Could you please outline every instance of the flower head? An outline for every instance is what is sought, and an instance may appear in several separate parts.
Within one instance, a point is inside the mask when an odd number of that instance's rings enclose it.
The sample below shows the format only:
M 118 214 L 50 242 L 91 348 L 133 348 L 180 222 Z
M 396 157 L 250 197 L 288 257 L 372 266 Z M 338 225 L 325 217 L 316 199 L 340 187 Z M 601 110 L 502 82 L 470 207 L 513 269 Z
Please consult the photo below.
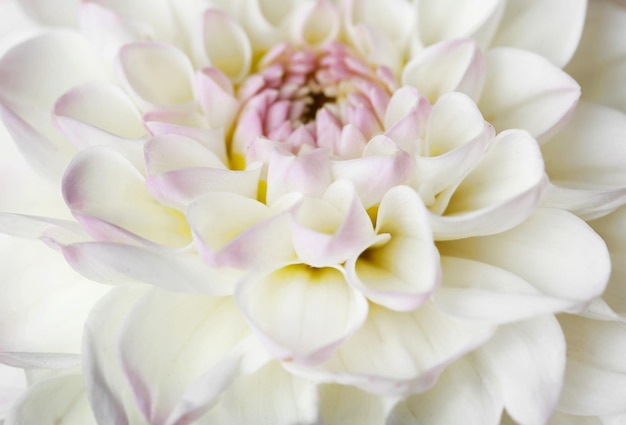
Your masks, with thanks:
M 8 412 L 8 424 L 38 423 L 62 410 L 67 423 L 184 425 L 194 423 L 340 424 L 497 423 L 542 424 L 574 417 L 622 414 L 618 408 L 576 408 L 577 400 L 593 397 L 594 391 L 577 383 L 593 328 L 600 327 L 607 337 L 624 331 L 618 304 L 600 302 L 608 281 L 621 244 L 610 238 L 614 217 L 621 217 L 626 179 L 609 176 L 610 161 L 587 156 L 598 124 L 617 130 L 626 121 L 622 113 L 579 102 L 580 84 L 561 68 L 572 58 L 581 35 L 587 6 L 582 0 L 563 6 L 559 0 L 539 1 L 302 1 L 65 1 L 58 11 L 41 1 L 29 0 L 25 8 L 45 23 L 68 25 L 70 29 L 50 29 L 10 50 L 0 62 L 0 106 L 4 123 L 31 166 L 51 180 L 60 193 L 47 217 L 27 209 L 0 215 L 1 232 L 43 240 L 55 267 L 73 267 L 72 281 L 41 302 L 56 322 L 63 316 L 58 294 L 85 291 L 72 323 L 80 327 L 31 345 L 10 334 L 0 339 L 0 361 L 11 366 L 61 370 L 29 376 L 30 387 Z M 31 316 L 19 313 L 14 326 L 24 326 Z M 29 285 L 38 289 L 42 279 L 25 275 Z M 57 404 L 46 401 L 53 391 L 61 395 Z M 589 16 L 609 5 L 593 3 Z M 602 316 L 610 326 L 598 325 L 591 315 Z M 36 337 L 45 323 L 25 332 Z M 599 158 L 614 151 L 601 144 Z M 57 216 L 58 199 L 68 208 Z M 604 369 L 589 374 L 602 380 Z

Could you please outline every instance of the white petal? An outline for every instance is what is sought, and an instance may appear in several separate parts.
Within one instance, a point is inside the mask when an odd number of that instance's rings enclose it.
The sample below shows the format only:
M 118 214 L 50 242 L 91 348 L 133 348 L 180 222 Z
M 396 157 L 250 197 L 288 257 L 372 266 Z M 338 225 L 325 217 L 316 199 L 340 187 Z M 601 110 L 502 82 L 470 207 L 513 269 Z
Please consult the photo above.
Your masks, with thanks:
M 108 288 L 86 280 L 71 270 L 61 256 L 38 241 L 20 240 L 3 236 L 0 240 L 1 255 L 4 260 L 0 273 L 1 290 L 3 295 L 0 299 L 0 349 L 4 351 L 42 353 L 79 353 L 82 327 L 92 306 L 107 292 Z
M 234 282 L 240 277 L 238 272 L 227 269 L 213 269 L 208 267 L 194 254 L 175 253 L 168 251 L 153 251 L 142 247 L 123 244 L 92 242 L 72 244 L 62 247 L 63 252 L 67 261 L 75 270 L 92 280 L 109 284 L 124 283 L 129 281 L 139 281 L 176 292 L 189 292 L 219 296 L 232 294 L 234 289 Z
M 187 211 L 187 217 L 192 229 L 194 241 L 199 252 L 204 261 L 211 265 L 233 267 L 244 270 L 256 267 L 271 268 L 291 262 L 296 258 L 292 248 L 289 216 L 283 213 L 276 214 L 273 210 L 260 202 L 237 194 L 224 192 L 214 192 L 205 195 L 190 205 Z
M 622 35 L 623 29 L 626 24 L 626 10 L 620 2 L 602 1 L 589 2 L 584 32 L 578 49 L 567 70 L 583 87 L 583 99 L 615 108 L 626 113 L 626 86 L 625 82 L 626 68 L 626 44 Z
M 492 386 L 485 384 L 485 378 L 477 368 L 468 360 L 460 359 L 448 366 L 442 374 L 434 388 L 424 393 L 411 396 L 401 402 L 395 407 L 386 423 L 390 425 L 427 424 L 434 425 L 464 424 L 469 425 L 497 425 L 502 411 L 503 405 L 500 394 Z
M 351 425 L 355 424 L 366 425 L 378 425 L 384 422 L 386 417 L 383 404 L 381 397 L 373 394 L 362 391 L 355 387 L 344 385 L 326 384 L 319 386 L 318 390 L 319 394 L 319 408 L 321 420 L 323 424 L 344 425 Z
M 193 100 L 194 96 L 193 89 L 193 68 L 186 55 L 181 51 L 171 45 L 154 42 L 139 42 L 127 44 L 120 49 L 118 57 L 118 71 L 127 87 L 146 108 L 155 105 L 183 105 Z
M 324 0 L 313 3 L 305 3 L 298 9 L 290 20 L 292 37 L 300 44 L 304 44 L 313 46 L 318 45 L 323 45 L 331 42 L 336 39 L 340 29 L 340 17 L 338 7 L 331 1 Z
M 291 362 L 303 364 L 316 364 L 327 360 L 339 346 L 360 327 L 367 315 L 367 301 L 348 286 L 340 271 L 330 268 L 315 269 L 299 264 L 282 268 L 265 276 L 251 275 L 238 285 L 236 296 L 239 304 L 252 326 L 274 357 Z
M 240 377 L 225 393 L 222 402 L 222 413 L 221 418 L 224 424 L 241 425 L 277 425 L 310 424 L 316 423 L 317 411 L 317 403 L 316 384 L 312 382 L 297 377 L 285 371 L 278 361 L 273 361 L 254 374 Z
M 479 103 L 480 108 L 486 120 L 492 123 L 498 131 L 514 128 L 526 129 L 535 137 L 548 137 L 551 131 L 564 123 L 575 106 L 580 94 L 580 88 L 574 80 L 543 57 L 530 52 L 511 48 L 497 48 L 489 51 L 486 56 L 487 67 L 485 85 Z
M 434 244 L 424 205 L 419 196 L 413 189 L 405 186 L 399 186 L 392 189 L 386 194 L 381 202 L 376 219 L 376 232 L 379 236 L 365 251 L 349 259 L 345 264 L 348 282 L 372 301 L 394 310 L 403 311 L 413 310 L 427 300 L 440 283 L 441 273 L 438 252 Z
M 501 0 L 483 0 L 479 1 L 467 0 L 421 0 L 416 2 L 419 19 L 418 25 L 420 38 L 425 45 L 435 44 L 437 42 L 449 39 L 469 36 L 481 27 L 497 9 Z
M 504 15 L 492 44 L 494 46 L 506 46 L 515 47 L 535 52 L 545 57 L 557 66 L 562 67 L 569 61 L 577 47 L 583 30 L 587 3 L 585 0 L 508 0 Z
M 623 354 L 626 349 L 626 328 L 624 323 L 609 321 L 601 321 L 583 318 L 579 316 L 563 315 L 559 319 L 567 340 L 568 358 L 563 391 L 558 409 L 570 414 L 587 416 L 610 415 L 624 412 L 624 394 L 623 390 L 626 386 L 626 365 Z
M 184 246 L 190 242 L 189 230 L 183 215 L 179 212 L 161 205 L 149 195 L 142 175 L 125 157 L 110 148 L 93 147 L 82 151 L 73 161 L 66 172 L 63 182 L 63 194 L 74 215 L 82 222 L 86 230 L 97 238 L 113 241 L 138 239 L 171 246 Z
M 413 392 L 421 392 L 433 386 L 440 374 L 446 366 L 464 354 L 480 345 L 492 335 L 493 327 L 455 320 L 440 312 L 430 303 L 426 302 L 420 308 L 408 313 L 398 313 L 381 307 L 371 306 L 368 318 L 363 327 L 346 342 L 330 360 L 317 368 L 303 368 L 289 363 L 286 368 L 300 375 L 323 382 L 332 382 L 356 386 L 369 392 L 387 395 L 407 395 Z
M 205 68 L 196 74 L 196 84 L 199 102 L 210 127 L 211 128 L 229 128 L 234 119 L 240 107 L 239 102 L 234 95 L 234 89 L 228 77 L 217 68 Z
M 491 340 L 475 352 L 476 356 L 494 380 L 500 384 L 499 389 L 503 397 L 505 407 L 509 415 L 522 425 L 542 424 L 546 423 L 557 403 L 563 383 L 563 375 L 565 368 L 565 342 L 557 321 L 550 315 L 542 318 L 501 326 Z
M 50 25 L 70 26 L 74 26 L 78 23 L 76 17 L 79 6 L 80 0 L 64 0 L 58 1 L 53 4 L 45 0 L 23 0 L 19 3 L 27 12 L 39 22 Z
M 35 384 L 17 403 L 9 413 L 4 423 L 8 425 L 36 424 L 41 425 L 97 425 L 95 419 L 88 402 L 81 375 L 76 373 L 46 380 Z M 122 425 L 124 422 L 116 422 Z
M 535 208 L 547 182 L 544 173 L 544 166 L 542 156 L 536 141 L 525 132 L 512 130 L 500 133 L 494 141 L 494 145 L 453 191 L 442 215 L 431 214 L 431 225 L 436 240 L 445 240 L 499 233 L 520 224 Z
M 24 371 L 21 369 L 4 365 L 0 365 L 0 382 L 3 382 L 0 386 L 0 420 L 4 420 L 9 409 L 14 406 L 15 402 L 27 389 L 28 385 Z
M 325 194 L 323 200 L 306 198 L 294 208 L 292 215 L 292 227 L 294 247 L 299 259 L 306 263 L 315 267 L 325 267 L 344 263 L 348 257 L 361 251 L 371 240 L 374 236 L 374 230 L 370 219 L 355 193 L 353 187 L 345 181 L 340 181 L 333 184 Z
M 252 51 L 248 37 L 237 21 L 218 9 L 209 9 L 203 14 L 200 37 L 194 37 L 194 41 L 199 42 L 193 46 L 196 60 L 201 67 L 208 66 L 213 66 L 219 69 L 234 82 L 241 82 L 249 73 L 252 61 Z
M 534 317 L 550 313 L 563 311 L 576 305 L 574 302 L 554 297 L 547 296 L 518 276 L 505 270 L 480 262 L 459 258 L 445 256 L 441 258 L 443 274 L 442 287 L 437 290 L 434 296 L 434 303 L 443 311 L 452 316 L 464 319 L 484 321 L 488 323 L 505 323 Z
M 592 227 L 603 239 L 606 243 L 610 253 L 612 262 L 612 268 L 610 281 L 602 297 L 614 311 L 622 315 L 626 315 L 626 288 L 624 284 L 626 281 L 626 207 L 623 206 L 611 214 L 589 223 Z
M 554 191 L 548 193 L 548 197 L 542 201 L 543 205 L 565 208 L 587 219 L 606 214 L 621 203 L 626 202 L 626 164 L 622 159 L 626 154 L 626 148 L 619 141 L 626 137 L 626 115 L 615 110 L 583 101 L 576 109 L 571 121 L 557 136 L 552 138 L 542 148 L 548 174 L 552 183 L 556 187 Z M 579 197 L 585 204 L 567 203 L 568 197 L 574 202 Z M 579 191 L 578 197 L 565 196 L 570 192 Z
M 132 389 L 137 405 L 148 422 L 159 422 L 168 416 L 188 387 L 215 364 L 221 361 L 228 352 L 248 335 L 248 329 L 231 298 L 220 298 L 192 295 L 181 295 L 158 291 L 152 291 L 137 302 L 127 317 L 126 324 L 121 330 L 119 344 L 121 365 L 126 379 Z
M 439 43 L 427 48 L 414 57 L 404 68 L 402 75 L 402 84 L 410 85 L 415 87 L 434 104 L 436 100 L 445 93 L 459 91 L 468 95 L 474 100 L 478 100 L 484 83 L 485 71 L 485 57 L 472 39 L 457 39 Z
M 522 224 L 506 232 L 490 236 L 438 243 L 438 247 L 443 255 L 457 256 L 477 260 L 509 271 L 521 277 L 546 295 L 573 301 L 582 306 L 603 292 L 610 273 L 610 263 L 606 245 L 598 235 L 581 220 L 569 213 L 560 210 L 538 209 Z

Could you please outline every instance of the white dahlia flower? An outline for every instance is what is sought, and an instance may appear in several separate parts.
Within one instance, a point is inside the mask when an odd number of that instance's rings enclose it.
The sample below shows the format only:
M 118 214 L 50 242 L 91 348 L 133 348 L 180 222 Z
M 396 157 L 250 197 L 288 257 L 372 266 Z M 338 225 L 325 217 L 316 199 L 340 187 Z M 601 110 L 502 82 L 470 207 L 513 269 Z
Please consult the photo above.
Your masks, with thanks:
M 0 418 L 7 425 L 354 425 L 500 425 L 618 425 L 626 422 L 626 4 L 616 0 L 132 0 L 20 0 L 4 0 L 1 8 L 0 114 L 9 135 L 0 147 L 0 252 Z

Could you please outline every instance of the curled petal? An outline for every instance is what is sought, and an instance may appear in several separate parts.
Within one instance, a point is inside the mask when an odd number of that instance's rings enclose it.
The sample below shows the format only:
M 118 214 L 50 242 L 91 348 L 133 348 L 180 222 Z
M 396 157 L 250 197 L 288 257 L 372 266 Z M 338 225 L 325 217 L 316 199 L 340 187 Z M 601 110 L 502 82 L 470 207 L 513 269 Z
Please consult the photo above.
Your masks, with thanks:
M 479 97 L 484 83 L 485 73 L 485 62 L 484 55 L 472 39 L 457 39 L 439 43 L 427 48 L 414 57 L 405 67 L 402 73 L 402 83 L 416 87 L 422 95 L 428 98 L 433 105 L 442 94 L 457 91 L 465 93 L 476 101 Z
M 514 128 L 524 129 L 530 132 L 533 137 L 546 139 L 552 130 L 557 129 L 566 122 L 574 108 L 580 95 L 580 88 L 576 81 L 542 57 L 531 52 L 510 48 L 496 48 L 489 51 L 486 56 L 487 75 L 479 106 L 487 121 L 491 122 L 498 131 Z
M 241 308 L 253 328 L 273 356 L 282 360 L 306 365 L 323 363 L 337 350 L 339 346 L 359 328 L 367 316 L 368 305 L 366 300 L 347 285 L 341 272 L 333 268 L 314 269 L 305 265 L 297 264 L 279 269 L 265 276 L 251 275 L 238 285 L 236 297 Z
M 219 69 L 234 82 L 240 82 L 246 77 L 250 69 L 252 61 L 252 51 L 248 37 L 245 32 L 234 19 L 218 9 L 209 9 L 204 13 L 201 28 L 201 36 L 196 39 L 201 43 L 193 45 L 196 61 L 202 66 L 213 66 Z
M 151 106 L 184 105 L 194 100 L 193 77 L 193 68 L 187 57 L 183 52 L 172 46 L 166 44 L 154 42 L 137 42 L 128 44 L 121 48 L 118 55 L 118 70 L 129 89 L 146 108 Z
M 210 128 L 228 128 L 234 120 L 239 108 L 239 101 L 235 98 L 233 86 L 227 76 L 216 68 L 205 68 L 196 75 L 196 84 L 199 103 L 208 121 Z
M 453 191 L 442 215 L 432 214 L 430 220 L 436 240 L 445 240 L 498 233 L 509 229 L 521 223 L 534 210 L 545 187 L 547 181 L 545 177 L 542 156 L 536 141 L 524 132 L 511 130 L 501 133 L 494 142 L 494 146 L 487 152 L 478 164 Z
M 440 273 L 439 256 L 432 239 L 432 233 L 429 226 L 425 208 L 418 194 L 407 186 L 399 186 L 390 190 L 381 201 L 376 220 L 376 233 L 379 235 L 368 248 L 361 253 L 349 259 L 345 265 L 348 282 L 371 300 L 393 310 L 404 311 L 413 310 L 428 299 L 440 282 Z
M 277 213 L 260 202 L 237 194 L 224 192 L 215 192 L 207 194 L 191 204 L 187 211 L 187 217 L 191 227 L 195 243 L 204 261 L 215 266 L 226 266 L 244 269 L 255 267 L 270 267 L 284 264 L 296 259 L 291 241 L 290 221 L 285 213 Z
M 292 214 L 292 227 L 294 246 L 299 259 L 306 263 L 315 267 L 324 267 L 343 263 L 351 254 L 361 251 L 365 245 L 369 243 L 374 235 L 374 230 L 369 217 L 350 184 L 346 182 L 335 182 L 327 191 L 323 200 L 307 198 L 295 207 Z
M 109 148 L 94 147 L 83 151 L 77 155 L 66 172 L 63 182 L 63 195 L 68 205 L 78 220 L 82 222 L 86 230 L 96 237 L 111 240 L 142 240 L 169 246 L 184 246 L 190 242 L 188 227 L 181 213 L 157 203 L 146 190 L 143 176 L 126 158 Z M 120 210 L 120 205 L 125 205 L 124 209 Z
M 336 39 L 340 28 L 340 19 L 339 12 L 336 5 L 331 1 L 324 0 L 313 3 L 304 3 L 290 20 L 292 26 L 291 31 L 295 40 L 300 44 L 310 45 L 313 46 L 326 44 Z

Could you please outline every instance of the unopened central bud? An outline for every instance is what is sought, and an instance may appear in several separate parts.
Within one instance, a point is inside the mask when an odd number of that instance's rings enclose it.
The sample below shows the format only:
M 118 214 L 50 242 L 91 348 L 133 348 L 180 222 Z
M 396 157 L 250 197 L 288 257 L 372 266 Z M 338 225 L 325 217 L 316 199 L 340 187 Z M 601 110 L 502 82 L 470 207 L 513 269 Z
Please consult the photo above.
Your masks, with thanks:
M 270 50 L 259 62 L 259 72 L 249 77 L 237 91 L 243 106 L 234 132 L 233 153 L 244 155 L 249 145 L 260 136 L 282 144 L 284 148 L 296 154 L 303 148 L 329 147 L 333 154 L 340 156 L 341 133 L 348 124 L 353 135 L 356 130 L 365 140 L 382 131 L 383 116 L 391 94 L 396 88 L 395 78 L 386 67 L 373 67 L 358 57 L 346 46 L 340 43 L 335 43 L 319 48 L 298 49 L 285 42 Z

